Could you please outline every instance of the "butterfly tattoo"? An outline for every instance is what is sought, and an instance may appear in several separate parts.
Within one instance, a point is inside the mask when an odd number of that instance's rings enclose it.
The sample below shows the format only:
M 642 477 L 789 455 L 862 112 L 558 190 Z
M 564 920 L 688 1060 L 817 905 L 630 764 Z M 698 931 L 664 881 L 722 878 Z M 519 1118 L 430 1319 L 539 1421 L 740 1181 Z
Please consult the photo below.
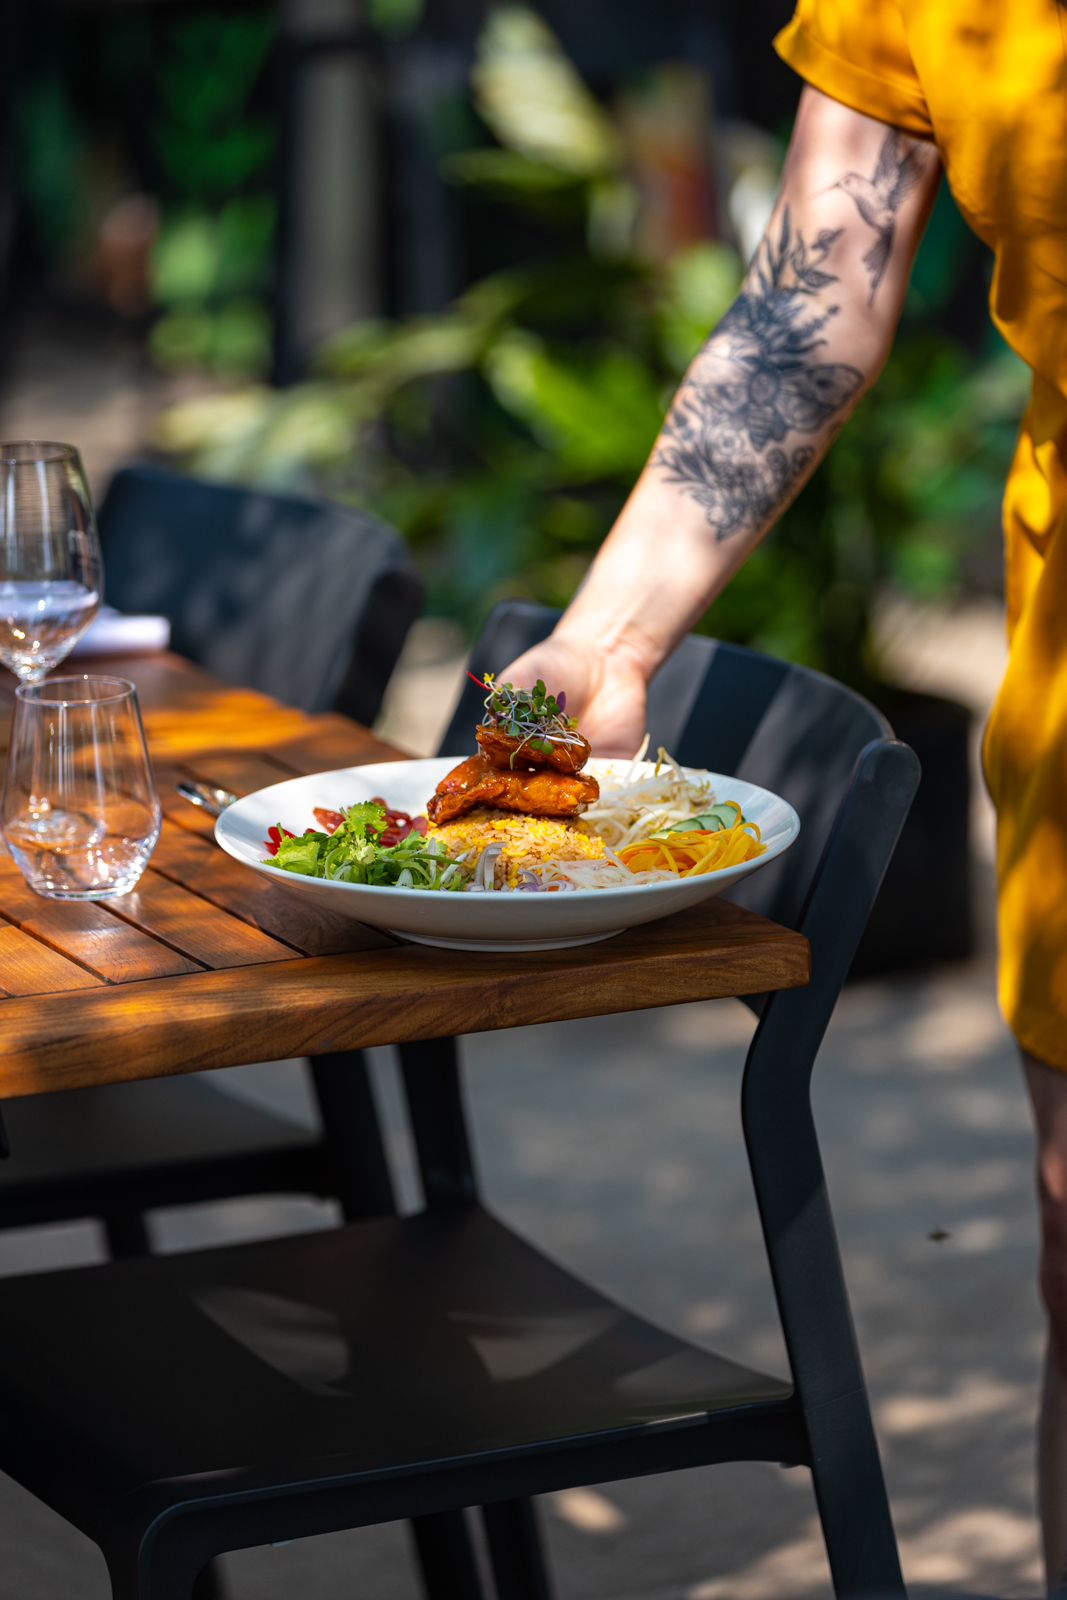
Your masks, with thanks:
M 668 482 L 679 485 L 703 506 L 719 540 L 770 516 L 810 466 L 815 454 L 812 446 L 782 447 L 788 434 L 817 434 L 848 404 L 862 383 L 862 372 L 847 364 L 812 361 L 812 355 L 825 341 L 821 333 L 839 308 L 832 306 L 820 314 L 808 315 L 809 299 L 838 280 L 823 264 L 843 230 L 822 230 L 809 247 L 798 229 L 794 234 L 787 206 L 776 242 L 764 238 L 747 284 L 715 330 L 716 355 L 731 363 L 735 375 L 716 381 L 687 380 L 676 398 L 653 459 Z

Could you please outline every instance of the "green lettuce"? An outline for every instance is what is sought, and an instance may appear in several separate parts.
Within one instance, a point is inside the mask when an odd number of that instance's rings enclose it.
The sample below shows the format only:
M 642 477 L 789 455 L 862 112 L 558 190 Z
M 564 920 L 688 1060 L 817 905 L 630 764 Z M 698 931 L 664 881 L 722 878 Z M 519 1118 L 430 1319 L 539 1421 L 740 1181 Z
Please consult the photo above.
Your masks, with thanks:
M 385 809 L 373 801 L 357 803 L 342 812 L 343 821 L 333 834 L 311 830 L 296 838 L 282 833 L 276 856 L 263 862 L 302 875 L 373 886 L 435 890 L 460 890 L 468 883 L 473 869 L 450 859 L 442 841 L 426 839 L 414 829 L 396 845 L 384 847 L 376 842 L 386 825 Z

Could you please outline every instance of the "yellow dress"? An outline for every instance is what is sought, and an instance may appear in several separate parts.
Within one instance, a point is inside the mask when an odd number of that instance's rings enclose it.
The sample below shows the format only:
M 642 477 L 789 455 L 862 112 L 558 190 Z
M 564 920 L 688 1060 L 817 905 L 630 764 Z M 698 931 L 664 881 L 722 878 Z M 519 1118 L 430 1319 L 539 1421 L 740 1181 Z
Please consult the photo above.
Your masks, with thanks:
M 1000 1001 L 1019 1043 L 1038 1058 L 1067 1071 L 1067 6 L 1050 0 L 799 0 L 794 18 L 774 42 L 778 51 L 808 82 L 842 103 L 937 144 L 954 199 L 971 227 L 995 252 L 990 311 L 1002 335 L 1034 371 L 1032 399 L 1023 422 L 1003 501 L 1010 663 L 985 734 L 983 763 L 998 817 Z

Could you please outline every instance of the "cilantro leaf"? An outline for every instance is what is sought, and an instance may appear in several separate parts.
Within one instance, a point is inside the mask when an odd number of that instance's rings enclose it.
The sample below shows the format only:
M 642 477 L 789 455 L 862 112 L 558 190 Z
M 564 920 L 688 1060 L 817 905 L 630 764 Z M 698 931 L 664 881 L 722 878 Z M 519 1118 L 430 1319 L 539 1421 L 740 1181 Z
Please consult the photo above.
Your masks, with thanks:
M 377 834 L 384 830 L 386 822 L 386 811 L 377 801 L 363 801 L 355 804 L 343 811 L 345 829 L 353 839 L 362 840 L 366 838 L 368 828 Z

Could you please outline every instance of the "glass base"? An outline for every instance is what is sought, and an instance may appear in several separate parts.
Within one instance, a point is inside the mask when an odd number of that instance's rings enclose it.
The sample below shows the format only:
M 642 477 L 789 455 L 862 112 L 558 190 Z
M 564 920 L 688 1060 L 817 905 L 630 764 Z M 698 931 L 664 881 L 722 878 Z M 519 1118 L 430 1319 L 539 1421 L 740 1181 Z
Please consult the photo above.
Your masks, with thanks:
M 143 873 L 139 872 L 128 879 L 98 888 L 76 889 L 45 887 L 33 881 L 28 875 L 24 873 L 28 886 L 42 897 L 70 901 L 89 901 L 108 900 L 122 896 L 133 891 Z
M 5 827 L 4 838 L 11 855 L 30 888 L 45 898 L 78 901 L 109 900 L 132 892 L 142 875 L 156 841 L 156 832 L 144 840 L 112 839 L 104 841 L 95 840 L 90 848 L 73 849 L 70 844 L 67 814 L 56 812 L 47 819 L 35 819 L 31 827 Z
M 69 648 L 44 656 L 36 655 L 32 656 L 0 650 L 0 661 L 12 674 L 16 676 L 21 684 L 32 685 L 40 683 L 66 659 L 69 653 Z

